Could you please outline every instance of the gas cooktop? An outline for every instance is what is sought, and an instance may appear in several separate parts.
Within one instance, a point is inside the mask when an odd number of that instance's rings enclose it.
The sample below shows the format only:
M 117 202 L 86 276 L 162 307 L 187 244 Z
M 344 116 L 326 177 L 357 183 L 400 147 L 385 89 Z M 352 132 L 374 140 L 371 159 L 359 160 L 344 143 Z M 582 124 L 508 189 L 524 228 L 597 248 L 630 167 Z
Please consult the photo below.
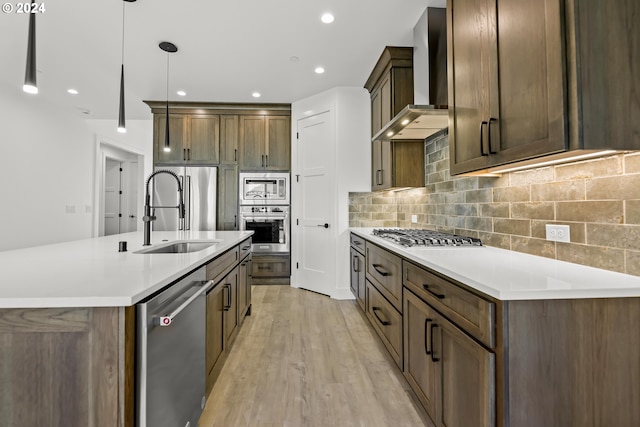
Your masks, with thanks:
M 401 245 L 409 247 L 418 246 L 482 246 L 482 242 L 480 239 L 453 234 L 446 233 L 425 229 L 373 229 L 373 235 L 393 241 Z

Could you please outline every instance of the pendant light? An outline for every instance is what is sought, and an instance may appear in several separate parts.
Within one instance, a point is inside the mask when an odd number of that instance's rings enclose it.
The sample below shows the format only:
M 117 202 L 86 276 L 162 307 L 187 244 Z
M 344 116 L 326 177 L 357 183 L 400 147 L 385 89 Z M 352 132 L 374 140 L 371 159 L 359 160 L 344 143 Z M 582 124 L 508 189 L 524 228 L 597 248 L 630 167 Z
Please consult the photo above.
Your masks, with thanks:
M 174 53 L 178 51 L 178 49 L 173 43 L 169 42 L 161 42 L 159 45 L 160 49 L 167 52 L 167 68 L 166 91 L 166 112 L 165 129 L 165 133 L 164 152 L 171 152 L 170 144 L 169 129 L 169 53 Z
M 35 13 L 30 13 L 29 16 L 28 41 L 26 65 L 25 80 L 23 87 L 23 91 L 32 94 L 36 94 L 38 93 L 36 69 L 36 30 Z
M 124 65 L 125 31 L 125 2 L 134 2 L 137 0 L 123 0 L 122 21 L 122 37 L 121 60 L 120 92 L 119 107 L 118 126 L 117 130 L 121 133 L 126 133 L 125 108 L 124 81 Z

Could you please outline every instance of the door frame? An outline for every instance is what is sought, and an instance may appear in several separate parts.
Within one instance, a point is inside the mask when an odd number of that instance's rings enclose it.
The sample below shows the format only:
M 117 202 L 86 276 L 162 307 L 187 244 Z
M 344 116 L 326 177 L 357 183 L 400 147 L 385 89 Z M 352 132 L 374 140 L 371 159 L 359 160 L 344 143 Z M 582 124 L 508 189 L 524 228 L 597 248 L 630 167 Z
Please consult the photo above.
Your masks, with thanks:
M 138 204 L 135 211 L 137 218 L 142 218 L 143 212 L 144 182 L 144 162 L 145 158 L 144 154 L 127 146 L 108 141 L 97 139 L 96 144 L 96 151 L 94 185 L 94 222 L 93 233 L 94 237 L 100 236 L 104 236 L 104 214 L 105 206 L 104 195 L 106 164 L 107 158 L 125 163 L 138 163 L 137 171 L 133 181 L 136 187 Z M 140 221 L 136 221 L 136 230 L 131 231 L 135 231 L 139 229 Z M 129 181 L 126 185 L 130 185 Z

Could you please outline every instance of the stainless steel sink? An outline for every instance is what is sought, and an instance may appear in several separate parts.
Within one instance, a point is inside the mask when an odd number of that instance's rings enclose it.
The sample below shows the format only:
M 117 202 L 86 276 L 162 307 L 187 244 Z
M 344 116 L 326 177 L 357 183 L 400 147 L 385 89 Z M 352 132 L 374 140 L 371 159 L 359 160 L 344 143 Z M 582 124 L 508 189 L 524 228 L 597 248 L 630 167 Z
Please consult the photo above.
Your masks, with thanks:
M 220 242 L 220 240 L 207 240 L 205 241 L 175 241 L 170 243 L 152 247 L 147 249 L 144 249 L 134 252 L 138 254 L 176 254 L 197 252 L 210 247 Z

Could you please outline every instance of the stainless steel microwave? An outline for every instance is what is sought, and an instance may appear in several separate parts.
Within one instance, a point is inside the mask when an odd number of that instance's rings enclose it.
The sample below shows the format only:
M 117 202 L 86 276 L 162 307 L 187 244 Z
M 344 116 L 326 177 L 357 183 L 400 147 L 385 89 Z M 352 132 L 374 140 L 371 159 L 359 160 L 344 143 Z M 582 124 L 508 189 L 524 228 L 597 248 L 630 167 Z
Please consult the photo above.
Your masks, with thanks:
M 239 178 L 239 199 L 240 205 L 289 205 L 290 200 L 289 191 L 289 173 L 273 172 L 253 172 L 249 173 L 240 173 Z

